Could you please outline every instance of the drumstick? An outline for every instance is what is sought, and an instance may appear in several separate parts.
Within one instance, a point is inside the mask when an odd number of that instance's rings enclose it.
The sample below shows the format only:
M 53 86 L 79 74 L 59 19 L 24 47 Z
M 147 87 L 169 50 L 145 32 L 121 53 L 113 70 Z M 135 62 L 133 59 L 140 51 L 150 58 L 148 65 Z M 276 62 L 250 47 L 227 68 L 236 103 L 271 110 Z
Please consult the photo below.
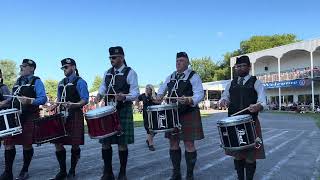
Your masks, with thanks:
M 63 104 L 69 104 L 80 105 L 80 103 L 66 102 L 61 102 L 47 101 L 50 103 Z
M 16 98 L 27 99 L 34 100 L 35 98 L 26 97 L 20 96 L 8 95 L 4 95 L 2 96 Z
M 103 97 L 110 96 L 115 96 L 120 94 L 99 94 Z M 124 96 L 128 96 L 131 94 L 121 94 Z M 97 95 L 95 96 L 89 96 L 92 97 L 97 97 Z
M 105 96 L 116 96 L 120 94 L 104 94 L 106 95 L 102 95 Z M 129 96 L 129 94 L 121 94 L 124 96 Z
M 20 96 L 8 95 L 4 95 L 2 96 L 8 97 L 19 98 L 23 99 L 27 99 L 34 100 L 35 98 L 26 97 Z M 65 102 L 61 102 L 47 101 L 50 103 L 65 104 L 73 104 L 80 105 L 80 103 Z
M 231 117 L 241 113 L 249 109 L 250 107 L 250 106 L 246 108 L 235 113 L 231 115 Z M 253 104 L 256 105 L 261 104 L 261 102 L 257 102 L 259 103 Z
M 186 98 L 191 99 L 193 97 L 164 97 L 164 99 L 181 99 Z

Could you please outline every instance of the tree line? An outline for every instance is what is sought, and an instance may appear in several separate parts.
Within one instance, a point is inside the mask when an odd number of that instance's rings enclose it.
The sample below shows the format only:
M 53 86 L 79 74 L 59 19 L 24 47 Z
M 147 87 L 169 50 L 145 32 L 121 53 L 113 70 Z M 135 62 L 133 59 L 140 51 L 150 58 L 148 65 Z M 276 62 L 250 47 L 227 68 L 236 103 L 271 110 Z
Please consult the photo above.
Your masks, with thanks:
M 277 35 L 265 36 L 253 36 L 246 40 L 240 42 L 240 48 L 235 50 L 231 52 L 226 52 L 223 56 L 223 60 L 214 61 L 210 56 L 206 56 L 198 58 L 192 58 L 190 63 L 193 70 L 195 70 L 201 77 L 203 82 L 208 82 L 213 81 L 230 79 L 230 58 L 238 55 L 250 53 L 279 46 L 288 44 L 298 42 L 297 36 L 293 34 L 280 34 L 282 35 L 275 34 Z M 3 74 L 4 82 L 10 88 L 12 88 L 17 78 L 18 74 L 18 69 L 16 64 L 13 60 L 4 59 L 0 61 L 0 68 Z M 45 79 L 44 83 L 47 93 L 50 98 L 56 98 L 56 91 L 58 83 L 58 80 L 50 79 Z M 102 77 L 98 76 L 95 76 L 93 83 L 90 89 L 90 93 L 91 92 L 97 91 L 102 81 Z

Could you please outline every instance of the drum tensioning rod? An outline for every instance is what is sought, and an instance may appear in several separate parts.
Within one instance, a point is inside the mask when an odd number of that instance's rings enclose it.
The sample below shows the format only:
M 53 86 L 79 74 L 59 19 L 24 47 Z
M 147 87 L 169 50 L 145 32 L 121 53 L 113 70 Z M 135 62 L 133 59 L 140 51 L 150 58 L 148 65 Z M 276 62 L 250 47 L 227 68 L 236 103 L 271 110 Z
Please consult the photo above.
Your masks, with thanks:
M 6 97 L 18 98 L 19 100 L 19 98 L 23 99 L 27 99 L 34 100 L 35 98 L 26 97 L 22 96 L 7 95 L 2 95 Z M 80 105 L 80 103 L 66 102 L 60 102 L 50 101 L 46 101 L 50 103 L 63 104 L 73 104 Z
M 162 99 L 182 99 L 186 98 L 191 99 L 193 97 L 165 97 Z

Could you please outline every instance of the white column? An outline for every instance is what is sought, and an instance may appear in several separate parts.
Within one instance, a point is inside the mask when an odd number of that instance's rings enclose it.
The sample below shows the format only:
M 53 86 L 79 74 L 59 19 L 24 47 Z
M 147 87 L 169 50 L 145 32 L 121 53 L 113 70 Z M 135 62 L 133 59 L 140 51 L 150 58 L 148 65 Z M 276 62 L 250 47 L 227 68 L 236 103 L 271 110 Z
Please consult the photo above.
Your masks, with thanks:
M 312 66 L 314 66 L 313 61 L 313 52 L 310 52 L 311 66 L 311 84 L 312 98 L 312 109 L 314 112 L 315 108 L 315 104 L 314 89 L 314 81 L 313 77 L 314 79 L 313 71 L 314 67 Z
M 279 92 L 279 111 L 281 111 L 281 107 L 282 105 L 281 100 L 282 102 L 281 93 L 281 89 L 279 86 L 278 92 L 279 90 L 278 94 Z M 278 79 L 280 82 L 280 77 L 281 77 L 280 73 L 281 71 L 280 62 L 280 58 L 278 58 Z
M 255 74 L 255 67 L 253 62 L 251 66 L 252 66 L 252 76 L 256 75 Z
M 233 80 L 233 67 L 229 67 L 231 68 L 231 78 L 229 79 Z
M 297 103 L 298 101 L 298 95 L 297 94 L 293 94 L 293 101 Z
M 206 94 L 207 98 L 206 98 L 208 101 L 208 89 L 206 89 Z

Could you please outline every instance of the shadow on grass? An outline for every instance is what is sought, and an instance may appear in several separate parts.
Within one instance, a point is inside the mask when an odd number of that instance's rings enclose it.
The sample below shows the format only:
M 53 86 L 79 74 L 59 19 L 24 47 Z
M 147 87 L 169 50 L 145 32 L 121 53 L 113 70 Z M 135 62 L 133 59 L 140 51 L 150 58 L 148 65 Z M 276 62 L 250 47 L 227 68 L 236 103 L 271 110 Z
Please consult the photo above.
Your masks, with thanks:
M 320 113 L 310 113 L 312 112 L 303 113 L 287 112 L 279 111 L 281 112 L 277 111 L 266 111 L 267 113 L 282 114 L 290 114 L 299 116 L 304 117 L 310 117 L 315 120 L 315 121 L 317 125 L 319 129 L 320 127 Z

